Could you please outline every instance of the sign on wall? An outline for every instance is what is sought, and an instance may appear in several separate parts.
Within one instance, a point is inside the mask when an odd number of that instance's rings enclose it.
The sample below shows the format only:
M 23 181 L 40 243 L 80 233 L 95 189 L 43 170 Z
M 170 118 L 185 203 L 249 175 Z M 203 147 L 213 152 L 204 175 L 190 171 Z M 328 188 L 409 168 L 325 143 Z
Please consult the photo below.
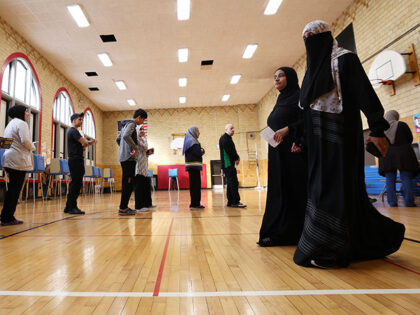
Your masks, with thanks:
M 416 129 L 416 133 L 420 133 L 420 114 L 415 115 L 413 116 L 415 128 Z

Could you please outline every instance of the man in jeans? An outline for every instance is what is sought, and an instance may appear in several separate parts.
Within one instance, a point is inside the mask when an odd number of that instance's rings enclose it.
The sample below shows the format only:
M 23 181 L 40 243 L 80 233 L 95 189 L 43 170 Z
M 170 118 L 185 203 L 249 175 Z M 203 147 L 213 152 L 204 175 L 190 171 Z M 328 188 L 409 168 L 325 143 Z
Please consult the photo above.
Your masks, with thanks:
M 77 128 L 82 127 L 83 117 L 83 113 L 78 114 L 73 114 L 71 117 L 72 126 L 67 133 L 68 147 L 68 161 L 71 178 L 67 200 L 64 212 L 70 214 L 84 214 L 86 213 L 77 207 L 77 199 L 80 193 L 83 181 L 83 177 L 85 172 L 83 152 L 85 148 L 96 143 L 96 140 L 88 141 L 83 137 Z
M 222 168 L 227 180 L 227 200 L 228 198 L 227 206 L 237 208 L 244 208 L 247 206 L 239 202 L 240 198 L 238 190 L 238 183 L 236 166 L 239 164 L 240 158 L 236 150 L 235 145 L 233 142 L 232 137 L 234 134 L 234 126 L 231 124 L 227 124 L 225 128 L 225 133 L 220 137 L 219 144 L 221 163 Z
M 147 113 L 142 109 L 137 109 L 134 113 L 132 120 L 126 120 L 125 124 L 116 140 L 120 147 L 118 155 L 118 161 L 120 162 L 122 170 L 122 188 L 120 205 L 119 210 L 119 215 L 135 215 L 136 211 L 129 208 L 128 205 L 135 180 L 135 173 L 136 159 L 139 148 L 138 143 L 136 129 L 136 125 L 141 125 L 147 117 Z

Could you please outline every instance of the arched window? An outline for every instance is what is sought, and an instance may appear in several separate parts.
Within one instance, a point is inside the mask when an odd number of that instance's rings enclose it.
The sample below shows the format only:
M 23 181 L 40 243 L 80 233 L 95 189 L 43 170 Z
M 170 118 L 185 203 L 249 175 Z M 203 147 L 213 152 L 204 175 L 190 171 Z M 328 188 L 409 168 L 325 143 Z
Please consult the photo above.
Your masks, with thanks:
M 85 137 L 88 141 L 91 140 L 96 139 L 96 135 L 94 119 L 93 115 L 90 109 L 86 109 L 84 114 L 82 128 L 83 133 Z M 96 145 L 92 145 L 87 148 L 85 152 L 85 156 L 86 162 L 89 165 L 94 165 L 95 161 Z
M 10 119 L 7 115 L 7 109 L 17 104 L 22 105 L 28 108 L 30 114 L 28 122 L 33 142 L 34 141 L 38 150 L 39 144 L 40 130 L 39 132 L 41 109 L 41 98 L 40 94 L 39 81 L 33 68 L 26 56 L 20 53 L 17 53 L 10 56 L 3 67 L 3 73 L 1 87 L 1 93 L 0 128 L 0 135 L 3 135 L 6 126 Z
M 68 158 L 67 142 L 66 139 L 68 130 L 71 126 L 71 122 L 70 117 L 74 113 L 72 101 L 70 96 L 68 92 L 65 88 L 62 88 L 57 91 L 56 96 L 54 100 L 53 113 L 53 130 L 52 134 L 53 158 Z

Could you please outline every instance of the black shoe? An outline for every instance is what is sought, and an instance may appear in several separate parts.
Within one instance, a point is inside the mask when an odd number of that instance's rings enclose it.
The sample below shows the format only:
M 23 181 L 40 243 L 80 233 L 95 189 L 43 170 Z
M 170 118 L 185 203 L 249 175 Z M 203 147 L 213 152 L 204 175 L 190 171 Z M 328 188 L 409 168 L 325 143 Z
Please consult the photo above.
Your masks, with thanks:
M 85 213 L 85 212 L 80 210 L 76 208 L 74 208 L 66 212 L 65 210 L 65 212 L 69 214 L 75 214 L 84 215 Z
M 228 207 L 237 208 L 244 208 L 247 206 L 241 203 L 236 203 L 238 204 L 233 204 L 227 205 Z
M 69 213 L 70 209 L 65 208 L 64 211 L 64 213 Z
M 118 212 L 118 213 L 120 216 L 124 216 L 135 215 L 136 213 L 136 211 L 132 209 L 128 208 L 125 210 L 120 209 Z
M 206 207 L 202 205 L 198 205 L 200 206 L 190 206 L 190 209 L 203 209 Z
M 261 239 L 256 243 L 261 247 L 269 247 L 276 246 L 276 245 L 270 237 L 266 237 L 266 238 Z
M 15 219 L 14 220 L 7 222 L 1 222 L 2 227 L 3 226 L 16 225 L 23 224 L 23 221 Z

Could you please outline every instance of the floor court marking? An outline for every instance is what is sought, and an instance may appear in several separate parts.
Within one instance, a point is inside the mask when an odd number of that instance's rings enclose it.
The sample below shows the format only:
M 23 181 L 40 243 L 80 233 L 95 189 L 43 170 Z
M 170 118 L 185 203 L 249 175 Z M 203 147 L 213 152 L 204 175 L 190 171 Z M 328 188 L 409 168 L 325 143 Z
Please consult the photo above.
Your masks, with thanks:
M 409 268 L 394 262 L 393 262 L 386 258 L 385 258 L 382 260 L 388 263 L 398 267 L 405 270 L 413 273 L 417 275 L 420 275 L 420 272 L 418 272 Z
M 417 243 L 420 243 L 420 241 L 418 240 L 413 239 L 404 237 L 404 240 L 406 240 Z
M 161 263 L 158 275 L 156 281 L 155 287 L 154 289 L 153 296 L 158 296 L 159 294 L 160 287 L 163 273 L 163 271 L 166 259 L 167 252 L 171 235 L 172 225 L 173 227 L 174 218 L 172 218 L 168 232 L 164 250 L 162 257 Z
M 71 218 L 74 218 L 72 217 L 74 216 L 70 217 L 63 218 L 53 221 L 46 223 L 44 223 L 40 225 L 34 226 L 30 228 L 23 230 L 7 235 L 0 237 L 0 240 L 6 239 L 10 237 L 24 233 L 29 231 L 34 230 L 38 228 L 53 224 L 59 222 L 67 220 Z
M 413 289 L 357 289 L 335 290 L 289 290 L 267 291 L 231 291 L 209 292 L 158 292 L 158 296 L 153 292 L 79 292 L 57 291 L 0 291 L 0 296 L 9 296 L 54 297 L 109 297 L 113 298 L 122 297 L 162 297 L 167 298 L 172 297 L 176 298 L 189 297 L 235 297 L 239 296 L 243 297 L 252 296 L 285 296 L 330 295 L 403 295 L 420 294 L 420 288 L 415 288 Z
M 93 234 L 85 235 L 81 234 L 77 235 L 71 235 L 43 234 L 38 234 L 34 235 L 23 235 L 17 236 L 21 238 L 44 237 L 53 237 L 57 238 L 59 237 L 63 238 L 70 237 L 134 237 L 155 237 L 153 236 L 162 237 L 168 237 L 168 234 L 114 234 L 108 235 L 104 234 L 92 235 Z M 228 236 L 257 235 L 260 233 L 255 232 L 249 233 L 222 233 L 206 234 L 200 233 L 194 234 L 171 234 L 170 237 L 179 237 L 202 236 Z

